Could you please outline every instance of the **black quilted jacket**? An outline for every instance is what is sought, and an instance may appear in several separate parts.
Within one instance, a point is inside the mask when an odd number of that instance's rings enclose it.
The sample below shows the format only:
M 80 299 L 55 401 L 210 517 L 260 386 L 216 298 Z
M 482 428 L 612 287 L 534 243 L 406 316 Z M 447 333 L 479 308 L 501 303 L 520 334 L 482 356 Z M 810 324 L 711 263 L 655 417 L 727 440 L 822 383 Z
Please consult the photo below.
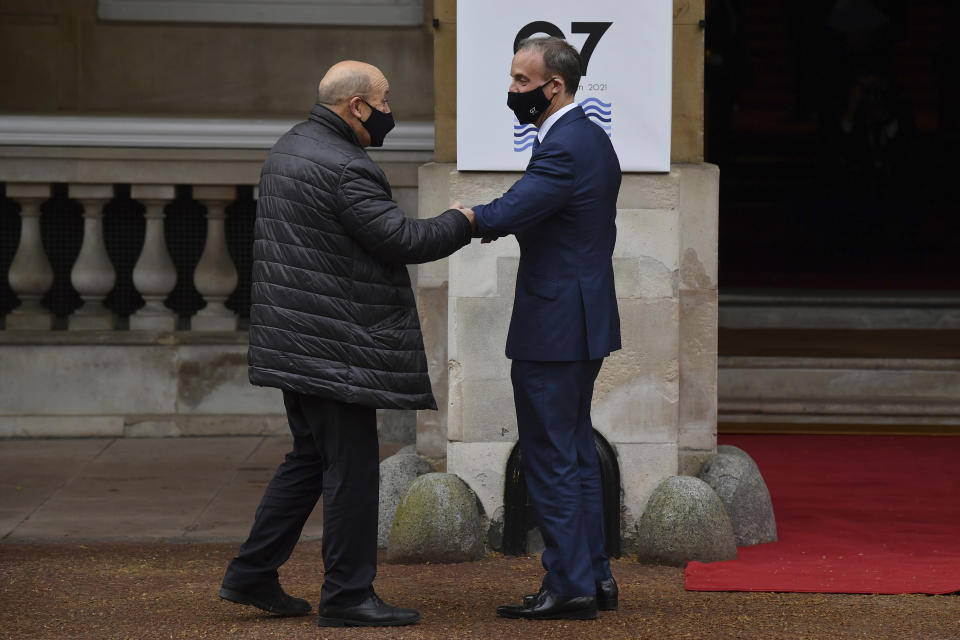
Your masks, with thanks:
M 420 327 L 406 264 L 426 262 L 446 257 L 472 240 L 470 223 L 454 209 L 428 220 L 409 219 L 392 199 L 390 187 L 381 169 L 371 160 L 348 125 L 333 112 L 317 104 L 306 121 L 295 126 L 278 140 L 266 159 L 261 176 L 255 229 L 249 359 L 251 383 L 373 407 L 409 409 L 436 408 L 429 380 Z

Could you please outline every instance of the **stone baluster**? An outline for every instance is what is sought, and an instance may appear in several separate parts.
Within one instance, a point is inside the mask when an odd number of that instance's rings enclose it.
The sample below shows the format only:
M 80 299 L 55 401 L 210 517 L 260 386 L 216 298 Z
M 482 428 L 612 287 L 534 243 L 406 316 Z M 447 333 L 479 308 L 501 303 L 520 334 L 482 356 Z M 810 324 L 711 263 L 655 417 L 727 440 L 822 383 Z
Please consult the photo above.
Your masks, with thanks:
M 84 208 L 84 235 L 80 251 L 71 272 L 71 283 L 85 303 L 68 320 L 68 330 L 113 330 L 116 325 L 116 316 L 102 305 L 104 299 L 114 287 L 116 280 L 116 272 L 106 250 L 103 234 L 103 206 L 113 195 L 112 185 L 72 184 L 68 186 L 70 198 L 80 201 Z
M 133 271 L 133 279 L 134 285 L 145 301 L 145 305 L 130 317 L 130 330 L 173 331 L 176 327 L 176 314 L 163 303 L 176 286 L 177 276 L 176 269 L 167 248 L 164 232 L 164 206 L 176 197 L 173 185 L 134 185 L 131 189 L 131 197 L 146 206 L 146 227 L 143 249 Z
M 52 285 L 54 278 L 53 270 L 43 247 L 40 223 L 40 205 L 51 197 L 51 185 L 45 184 L 9 183 L 7 187 L 7 197 L 19 202 L 21 207 L 21 230 L 18 248 L 9 269 L 8 280 L 11 288 L 21 301 L 21 305 L 6 316 L 5 325 L 7 330 L 52 330 L 54 316 L 39 303 Z
M 197 331 L 235 331 L 237 327 L 237 316 L 225 306 L 225 302 L 236 288 L 238 281 L 238 274 L 227 247 L 225 232 L 225 206 L 235 198 L 235 191 L 234 187 L 214 186 L 195 186 L 193 192 L 194 199 L 202 203 L 207 209 L 207 228 L 205 248 L 194 272 L 194 283 L 197 290 L 203 297 L 207 305 L 191 318 L 191 329 Z

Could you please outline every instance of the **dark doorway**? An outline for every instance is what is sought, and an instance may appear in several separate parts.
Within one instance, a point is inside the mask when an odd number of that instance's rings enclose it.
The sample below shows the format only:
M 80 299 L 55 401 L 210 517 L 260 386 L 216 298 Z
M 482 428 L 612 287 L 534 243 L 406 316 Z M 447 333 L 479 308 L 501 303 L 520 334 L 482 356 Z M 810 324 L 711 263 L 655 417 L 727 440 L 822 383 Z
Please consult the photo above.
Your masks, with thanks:
M 522 465 L 522 452 L 518 443 L 513 449 L 508 459 L 505 479 L 504 504 L 503 553 L 509 555 L 521 555 L 527 552 L 528 533 L 537 527 L 537 518 L 526 487 Z M 594 437 L 600 468 L 603 499 L 603 514 L 605 538 L 605 547 L 608 557 L 620 557 L 620 513 L 621 493 L 619 468 L 614 449 L 598 431 L 594 430 Z
M 956 260 L 960 229 L 960 209 L 949 193 L 957 165 L 954 148 L 960 140 L 960 50 L 945 37 L 960 16 L 960 3 L 943 0 L 707 0 L 706 160 L 720 165 L 720 284 L 722 288 L 909 290 L 960 289 L 960 260 Z

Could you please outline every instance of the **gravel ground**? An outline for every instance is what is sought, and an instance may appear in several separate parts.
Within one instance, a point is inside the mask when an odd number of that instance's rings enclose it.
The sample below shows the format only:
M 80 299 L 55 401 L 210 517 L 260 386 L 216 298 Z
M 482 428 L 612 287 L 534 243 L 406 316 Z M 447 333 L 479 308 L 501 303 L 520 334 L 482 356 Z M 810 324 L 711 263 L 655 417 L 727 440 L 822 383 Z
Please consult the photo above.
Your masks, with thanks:
M 539 638 L 558 640 L 566 638 L 641 639 L 701 638 L 816 639 L 852 638 L 913 640 L 960 639 L 960 599 L 956 596 L 871 596 L 761 593 L 686 593 L 681 569 L 643 566 L 628 560 L 614 561 L 614 572 L 621 589 L 621 608 L 588 622 L 535 622 L 499 619 L 493 611 L 497 605 L 518 600 L 521 594 L 537 590 L 541 573 L 538 559 L 490 556 L 478 562 L 452 565 L 381 565 L 376 588 L 387 602 L 420 610 L 422 622 L 410 627 L 371 629 L 318 629 L 313 616 L 283 619 L 219 600 L 216 595 L 223 569 L 237 547 L 236 543 L 162 543 L 0 544 L 0 638 L 13 640 L 116 639 L 258 639 L 341 638 L 376 639 Z M 317 603 L 320 594 L 321 556 L 319 542 L 302 543 L 281 573 L 281 580 L 290 593 Z

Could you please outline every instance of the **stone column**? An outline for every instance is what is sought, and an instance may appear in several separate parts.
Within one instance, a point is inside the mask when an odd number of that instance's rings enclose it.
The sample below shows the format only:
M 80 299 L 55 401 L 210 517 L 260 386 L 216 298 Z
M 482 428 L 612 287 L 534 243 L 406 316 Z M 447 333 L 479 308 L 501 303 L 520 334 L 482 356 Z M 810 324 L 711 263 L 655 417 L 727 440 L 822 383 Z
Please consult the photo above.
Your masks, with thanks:
M 21 300 L 21 305 L 6 316 L 6 330 L 51 330 L 53 325 L 53 314 L 41 306 L 40 301 L 52 285 L 54 277 L 53 270 L 43 247 L 40 228 L 40 207 L 51 195 L 51 186 L 46 184 L 9 183 L 7 187 L 7 196 L 21 204 L 21 231 L 18 249 L 9 269 L 8 279 L 11 288 Z
M 116 281 L 116 272 L 107 253 L 104 241 L 102 217 L 103 206 L 113 195 L 112 185 L 72 184 L 68 187 L 70 197 L 81 202 L 84 208 L 84 235 L 81 248 L 71 273 L 71 283 L 85 303 L 68 320 L 68 330 L 113 330 L 117 322 L 113 313 L 103 306 L 103 301 L 113 288 Z
M 198 292 L 202 295 L 207 304 L 191 320 L 191 329 L 197 331 L 237 331 L 237 315 L 223 305 L 236 288 L 238 281 L 238 274 L 227 248 L 225 233 L 225 206 L 235 198 L 235 188 L 222 186 L 195 186 L 193 197 L 207 207 L 207 231 L 204 251 L 194 271 L 194 283 Z
M 147 303 L 130 317 L 130 330 L 173 331 L 176 327 L 176 314 L 164 305 L 164 301 L 176 285 L 177 276 L 175 266 L 168 251 L 164 234 L 164 206 L 175 197 L 174 187 L 170 185 L 134 185 L 131 190 L 131 197 L 146 205 L 146 226 L 144 244 L 141 254 L 134 268 L 133 277 L 134 285 Z

